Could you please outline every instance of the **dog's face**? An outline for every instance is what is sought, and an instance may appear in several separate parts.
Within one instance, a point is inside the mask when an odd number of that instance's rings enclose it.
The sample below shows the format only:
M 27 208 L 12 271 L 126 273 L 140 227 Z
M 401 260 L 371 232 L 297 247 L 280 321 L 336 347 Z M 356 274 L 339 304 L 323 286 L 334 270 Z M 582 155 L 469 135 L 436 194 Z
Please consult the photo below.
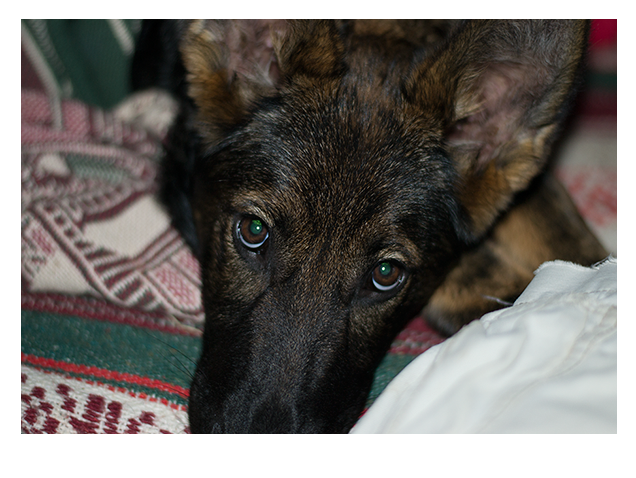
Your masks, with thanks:
M 190 419 L 193 432 L 345 432 L 354 424 L 363 407 L 378 363 L 402 325 L 425 305 L 463 248 L 480 239 L 517 191 L 522 190 L 540 170 L 574 81 L 584 46 L 585 26 L 577 23 L 478 22 L 461 25 L 443 46 L 429 44 L 429 36 L 370 22 L 345 26 L 327 22 L 285 24 L 195 22 L 181 26 L 181 48 L 194 112 L 182 121 L 197 137 L 190 198 L 201 262 L 206 321 L 202 354 L 191 389 Z
M 347 431 L 355 422 L 365 401 L 375 369 L 396 333 L 422 306 L 444 275 L 440 274 L 457 245 L 454 229 L 457 206 L 452 195 L 453 170 L 447 158 L 419 133 L 410 130 L 404 112 L 382 109 L 382 105 L 356 101 L 349 91 L 336 92 L 310 88 L 294 91 L 259 111 L 218 150 L 199 174 L 197 212 L 202 232 L 206 326 L 203 356 L 192 389 L 191 424 L 203 424 L 205 431 L 215 430 L 214 424 L 224 431 Z M 380 114 L 384 121 L 369 124 L 358 119 Z

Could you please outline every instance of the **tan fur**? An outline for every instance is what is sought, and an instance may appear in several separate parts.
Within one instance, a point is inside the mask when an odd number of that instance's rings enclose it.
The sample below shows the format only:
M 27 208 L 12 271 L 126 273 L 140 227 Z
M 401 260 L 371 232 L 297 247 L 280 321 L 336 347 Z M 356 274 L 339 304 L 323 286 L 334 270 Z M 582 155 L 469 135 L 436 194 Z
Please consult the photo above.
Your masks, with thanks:
M 575 206 L 564 189 L 555 178 L 548 174 L 529 192 L 528 197 L 505 213 L 485 240 L 473 250 L 466 252 L 433 295 L 424 311 L 425 316 L 441 330 L 449 334 L 454 333 L 471 319 L 501 307 L 505 304 L 495 299 L 512 302 L 534 277 L 533 273 L 543 262 L 558 259 L 590 265 L 607 256 L 607 252 L 591 232 L 578 213 Z

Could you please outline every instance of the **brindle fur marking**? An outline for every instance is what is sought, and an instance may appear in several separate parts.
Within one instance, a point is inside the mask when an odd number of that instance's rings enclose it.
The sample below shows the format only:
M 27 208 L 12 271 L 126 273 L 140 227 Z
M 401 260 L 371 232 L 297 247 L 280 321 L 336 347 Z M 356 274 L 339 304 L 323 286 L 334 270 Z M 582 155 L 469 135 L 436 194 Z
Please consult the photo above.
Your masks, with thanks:
M 182 232 L 201 260 L 206 320 L 202 353 L 191 389 L 190 416 L 192 432 L 346 432 L 356 422 L 371 385 L 375 368 L 406 321 L 423 308 L 435 326 L 449 334 L 500 304 L 487 297 L 511 301 L 524 289 L 541 261 L 560 258 L 588 264 L 604 258 L 605 252 L 585 226 L 563 189 L 550 176 L 541 176 L 551 145 L 573 97 L 587 37 L 587 23 L 578 21 L 218 21 L 207 20 L 150 26 L 173 44 L 177 37 L 182 63 L 172 55 L 154 66 L 154 77 L 180 97 L 183 106 L 167 148 L 164 195 Z M 242 243 L 236 226 L 248 218 L 260 218 L 270 234 L 265 244 L 255 252 Z M 397 286 L 386 293 L 372 285 L 371 277 L 378 264 L 389 261 L 402 272 Z
M 474 318 L 502 307 L 493 297 L 511 304 L 534 277 L 533 273 L 540 264 L 555 258 L 590 265 L 607 256 L 607 253 L 585 224 L 563 186 L 551 174 L 547 173 L 537 178 L 529 190 L 517 198 L 516 204 L 499 219 L 492 230 L 483 241 L 463 253 L 458 263 L 433 295 L 424 310 L 427 320 L 441 332 L 451 335 Z

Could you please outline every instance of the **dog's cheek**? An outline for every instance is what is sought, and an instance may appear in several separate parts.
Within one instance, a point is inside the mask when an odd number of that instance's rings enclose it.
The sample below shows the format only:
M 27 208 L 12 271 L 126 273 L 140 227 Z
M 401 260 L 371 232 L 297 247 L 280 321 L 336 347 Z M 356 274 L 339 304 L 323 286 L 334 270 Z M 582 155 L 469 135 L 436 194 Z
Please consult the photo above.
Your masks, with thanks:
M 395 337 L 411 318 L 415 316 L 425 304 L 427 297 L 426 289 L 418 286 L 420 282 L 410 279 L 404 288 L 394 297 L 386 301 L 372 305 L 354 307 L 351 314 L 350 325 L 351 349 L 360 353 L 356 361 L 364 361 L 368 367 L 376 364 L 381 359 Z
M 212 312 L 213 304 L 217 306 L 226 306 L 239 308 L 248 306 L 267 288 L 266 277 L 263 271 L 254 267 L 237 251 L 235 241 L 230 232 L 225 231 L 215 236 L 207 244 L 207 256 L 202 265 L 203 291 L 206 295 L 206 317 Z

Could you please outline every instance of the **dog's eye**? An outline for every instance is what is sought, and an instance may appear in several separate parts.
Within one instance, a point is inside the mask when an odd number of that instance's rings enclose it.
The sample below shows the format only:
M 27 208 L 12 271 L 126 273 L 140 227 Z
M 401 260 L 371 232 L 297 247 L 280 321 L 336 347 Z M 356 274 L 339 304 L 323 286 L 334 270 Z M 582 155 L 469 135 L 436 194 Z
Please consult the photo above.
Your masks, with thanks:
M 237 226 L 238 235 L 242 243 L 247 247 L 254 250 L 260 248 L 267 240 L 269 236 L 269 232 L 267 227 L 261 219 L 254 217 L 247 217 L 240 220 Z
M 384 292 L 390 291 L 396 287 L 402 282 L 404 275 L 402 268 L 401 268 L 391 261 L 383 261 L 376 266 L 372 273 L 371 280 L 373 287 L 379 291 Z

